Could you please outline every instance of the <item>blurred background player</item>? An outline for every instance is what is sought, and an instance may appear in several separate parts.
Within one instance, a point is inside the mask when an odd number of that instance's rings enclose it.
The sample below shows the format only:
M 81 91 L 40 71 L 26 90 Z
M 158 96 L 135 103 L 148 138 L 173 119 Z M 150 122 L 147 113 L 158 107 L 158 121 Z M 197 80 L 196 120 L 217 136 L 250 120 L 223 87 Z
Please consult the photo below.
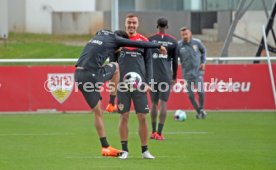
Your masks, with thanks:
M 136 90 L 134 91 L 130 91 L 124 92 L 118 91 L 118 110 L 121 114 L 120 118 L 119 127 L 121 141 L 123 153 L 119 158 L 124 159 L 128 158 L 128 123 L 131 104 L 131 101 L 133 101 L 136 113 L 139 123 L 139 128 L 138 133 L 140 138 L 142 154 L 142 158 L 151 159 L 155 159 L 148 150 L 148 130 L 146 118 L 146 114 L 149 112 L 147 96 L 147 93 Z M 118 58 L 118 62 L 120 67 L 120 82 L 123 82 L 123 77 L 130 72 L 134 72 L 141 76 L 142 82 L 149 84 L 152 77 L 152 64 L 151 53 L 149 49 L 124 47 L 122 48 Z M 128 14 L 125 19 L 125 28 L 130 40 L 137 41 L 148 41 L 147 38 L 137 32 L 139 21 L 138 17 L 134 14 Z M 150 89 L 149 85 L 145 85 L 144 90 L 146 91 Z
M 114 33 L 110 31 L 106 30 L 101 30 L 97 32 L 94 38 L 89 41 L 86 45 L 81 55 L 76 64 L 75 79 L 77 83 L 78 87 L 82 93 L 86 101 L 94 113 L 94 125 L 97 131 L 102 147 L 102 156 L 118 156 L 123 152 L 113 148 L 107 142 L 103 119 L 102 115 L 101 104 L 101 100 L 102 98 L 99 91 L 99 86 L 97 86 L 97 83 L 103 83 L 107 81 L 107 80 L 111 80 L 114 87 L 112 93 L 115 96 L 117 92 L 117 85 L 119 81 L 119 67 L 117 63 L 113 62 L 107 64 L 103 64 L 109 56 L 115 55 L 115 51 L 122 46 L 143 47 L 162 48 L 166 53 L 166 49 L 164 47 L 160 47 L 160 45 L 148 42 L 136 42 L 126 39 L 122 38 L 126 33 L 123 31 L 117 31 Z M 91 86 L 95 88 L 87 88 Z
M 154 91 L 151 91 L 151 99 L 152 103 L 151 112 L 152 132 L 150 138 L 158 140 L 163 140 L 165 139 L 162 133 L 167 113 L 167 102 L 169 98 L 171 86 L 172 82 L 175 82 L 177 74 L 178 63 L 177 52 L 177 43 L 176 38 L 168 34 L 165 33 L 168 28 L 168 20 L 165 18 L 159 18 L 157 21 L 157 27 L 158 31 L 154 36 L 149 37 L 149 41 L 158 43 L 167 48 L 167 55 L 160 54 L 157 50 L 153 50 L 153 79 L 158 84 L 154 84 Z M 160 102 L 160 112 L 159 117 L 158 130 L 156 131 L 158 108 L 159 100 Z M 171 68 L 173 68 L 173 75 L 171 69 Z
M 195 118 L 201 119 L 199 118 L 204 118 L 208 115 L 207 114 L 204 110 L 204 90 L 203 77 L 205 69 L 206 55 L 206 49 L 202 42 L 198 39 L 193 38 L 192 35 L 191 31 L 186 27 L 182 27 L 180 30 L 180 34 L 182 38 L 183 39 L 178 42 L 178 54 L 180 58 L 182 69 L 182 74 L 184 79 L 186 80 L 188 93 L 189 98 L 193 106 L 197 113 Z M 197 89 L 199 102 L 197 102 L 195 98 L 194 93 L 195 88 Z

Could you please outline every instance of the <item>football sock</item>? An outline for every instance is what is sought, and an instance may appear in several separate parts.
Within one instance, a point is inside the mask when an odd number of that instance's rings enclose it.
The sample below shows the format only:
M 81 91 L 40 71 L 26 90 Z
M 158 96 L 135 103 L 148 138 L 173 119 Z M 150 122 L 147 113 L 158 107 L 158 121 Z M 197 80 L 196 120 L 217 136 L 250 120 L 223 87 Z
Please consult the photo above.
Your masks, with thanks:
M 164 124 L 159 123 L 158 126 L 158 134 L 161 135 L 162 133 L 163 128 Z
M 122 149 L 124 151 L 128 151 L 126 152 L 130 151 L 128 149 L 128 141 L 121 141 Z
M 109 145 L 107 141 L 106 137 L 102 137 L 101 139 L 100 137 L 100 140 L 102 147 L 106 147 L 105 148 L 109 147 Z
M 142 146 L 141 145 L 142 153 L 143 153 L 148 150 L 148 146 L 146 145 Z
M 114 105 L 116 96 L 114 95 L 110 95 L 110 98 L 109 103 L 113 105 Z
M 152 122 L 152 132 L 156 132 L 156 122 Z

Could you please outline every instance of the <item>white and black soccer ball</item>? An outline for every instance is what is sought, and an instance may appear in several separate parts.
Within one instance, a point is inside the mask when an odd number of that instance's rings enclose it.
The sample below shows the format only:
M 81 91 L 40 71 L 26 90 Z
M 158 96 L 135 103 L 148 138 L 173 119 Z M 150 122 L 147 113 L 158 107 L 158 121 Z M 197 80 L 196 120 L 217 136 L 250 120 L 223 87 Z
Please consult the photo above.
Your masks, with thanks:
M 127 90 L 133 91 L 137 90 L 141 84 L 142 83 L 142 79 L 141 77 L 138 73 L 134 72 L 130 72 L 126 74 L 125 75 L 123 78 L 123 82 L 126 83 L 127 88 L 129 89 Z
M 187 115 L 185 111 L 181 110 L 176 110 L 174 114 L 174 120 L 179 121 L 185 121 L 187 119 Z

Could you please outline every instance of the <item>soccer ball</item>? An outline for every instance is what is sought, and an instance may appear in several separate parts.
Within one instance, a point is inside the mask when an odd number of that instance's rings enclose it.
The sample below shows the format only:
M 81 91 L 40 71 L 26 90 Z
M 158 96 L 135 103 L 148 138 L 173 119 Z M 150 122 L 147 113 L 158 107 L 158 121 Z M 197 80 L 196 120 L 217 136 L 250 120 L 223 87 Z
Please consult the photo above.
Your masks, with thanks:
M 138 73 L 134 72 L 130 72 L 126 74 L 125 75 L 123 78 L 123 82 L 125 82 L 128 89 L 128 90 L 132 91 L 137 90 L 139 86 L 140 86 L 142 82 L 142 78 L 141 77 Z
M 185 121 L 187 118 L 186 112 L 182 110 L 176 110 L 174 114 L 174 120 L 179 121 Z

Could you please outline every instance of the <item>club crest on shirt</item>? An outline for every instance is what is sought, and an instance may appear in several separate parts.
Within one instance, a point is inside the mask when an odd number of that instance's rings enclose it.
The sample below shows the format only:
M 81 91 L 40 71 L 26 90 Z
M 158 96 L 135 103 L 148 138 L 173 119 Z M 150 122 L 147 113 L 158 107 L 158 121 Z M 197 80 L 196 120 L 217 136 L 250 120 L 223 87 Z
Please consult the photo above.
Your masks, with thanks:
M 192 46 L 195 51 L 198 51 L 198 46 L 196 45 L 194 45 Z
M 158 53 L 153 53 L 152 57 L 153 59 L 157 59 L 158 57 Z
M 47 84 L 45 84 L 47 88 L 47 89 L 58 102 L 62 104 L 63 103 L 66 101 L 72 92 L 74 85 L 74 74 L 70 73 L 49 73 L 48 75 Z
M 118 108 L 121 112 L 124 108 L 124 104 L 120 103 L 119 105 L 118 103 Z

